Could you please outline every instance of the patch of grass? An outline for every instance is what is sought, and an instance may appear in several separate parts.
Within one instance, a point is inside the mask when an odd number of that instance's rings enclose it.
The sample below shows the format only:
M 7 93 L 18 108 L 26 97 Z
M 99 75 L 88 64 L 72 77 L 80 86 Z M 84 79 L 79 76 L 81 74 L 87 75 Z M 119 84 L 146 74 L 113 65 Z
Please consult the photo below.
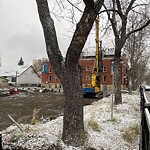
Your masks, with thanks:
M 114 123 L 118 122 L 117 121 L 117 118 L 113 117 L 111 121 Z
M 87 147 L 88 143 L 88 139 L 89 141 L 88 136 L 88 131 L 85 129 L 84 128 L 83 135 L 81 142 L 81 146 L 85 147 L 83 148 Z
M 88 123 L 89 126 L 95 131 L 100 132 L 101 130 L 101 129 L 96 121 L 92 120 L 91 119 Z
M 136 138 L 139 134 L 139 127 L 136 125 L 132 126 L 129 127 L 129 128 L 124 131 L 123 135 L 123 139 L 125 139 L 128 143 L 132 143 Z
M 117 118 L 113 117 L 114 118 L 107 120 L 113 123 L 116 123 L 118 121 Z
M 124 104 L 127 104 L 129 102 L 127 101 L 123 101 Z
M 134 106 L 134 110 L 137 111 L 139 111 L 139 108 L 135 108 Z
M 31 125 L 35 125 L 37 121 L 37 114 L 39 113 L 40 109 L 36 109 L 36 107 L 33 111 L 31 122 Z
M 18 141 L 20 137 L 21 139 L 22 135 L 19 133 L 15 133 L 17 134 L 13 134 L 11 137 L 10 142 L 14 143 Z

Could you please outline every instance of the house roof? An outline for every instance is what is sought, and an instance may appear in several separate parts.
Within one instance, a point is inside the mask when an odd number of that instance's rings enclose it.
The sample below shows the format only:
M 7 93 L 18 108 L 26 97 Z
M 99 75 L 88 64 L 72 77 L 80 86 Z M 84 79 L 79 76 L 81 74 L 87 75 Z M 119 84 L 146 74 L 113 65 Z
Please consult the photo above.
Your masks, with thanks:
M 16 76 L 16 72 L 18 77 L 20 75 L 24 72 L 24 71 L 30 67 L 33 67 L 31 66 L 27 66 L 21 65 L 23 66 L 0 66 L 0 77 L 5 76 Z
M 8 81 L 9 80 L 3 77 L 0 77 L 0 80 L 4 80 Z

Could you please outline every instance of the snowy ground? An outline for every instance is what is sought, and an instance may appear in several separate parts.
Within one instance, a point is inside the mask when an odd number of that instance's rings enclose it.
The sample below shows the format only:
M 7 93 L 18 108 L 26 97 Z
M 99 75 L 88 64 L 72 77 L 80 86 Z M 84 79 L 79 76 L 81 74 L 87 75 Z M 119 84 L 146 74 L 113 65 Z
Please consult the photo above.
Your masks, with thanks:
M 82 148 L 78 148 L 68 147 L 61 141 L 62 127 L 62 123 L 63 117 L 59 117 L 56 119 L 46 123 L 42 124 L 43 123 L 38 123 L 35 125 L 26 125 L 20 124 L 24 131 L 22 132 L 14 124 L 2 132 L 3 136 L 3 146 L 11 147 L 16 145 L 25 148 L 33 150 L 44 150 L 48 149 L 49 145 L 57 145 L 58 142 L 61 146 L 63 150 L 84 150 L 89 147 L 94 148 L 97 150 L 134 150 L 138 149 L 139 139 L 139 134 L 134 132 L 133 133 L 133 129 L 139 128 L 140 124 L 140 100 L 139 93 L 134 93 L 133 95 L 123 94 L 123 104 L 121 105 L 114 106 L 113 114 L 113 118 L 111 121 L 111 107 L 112 97 L 104 98 L 103 99 L 93 103 L 92 105 L 86 106 L 84 108 L 84 114 L 85 132 L 87 133 L 88 139 Z

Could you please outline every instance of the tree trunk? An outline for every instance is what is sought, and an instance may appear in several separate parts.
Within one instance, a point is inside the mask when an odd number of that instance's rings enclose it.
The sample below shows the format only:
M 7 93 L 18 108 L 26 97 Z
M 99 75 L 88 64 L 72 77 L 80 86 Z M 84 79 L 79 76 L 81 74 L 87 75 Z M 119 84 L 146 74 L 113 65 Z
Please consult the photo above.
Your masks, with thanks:
M 78 64 L 76 67 L 77 68 L 67 68 L 65 72 L 63 82 L 62 81 L 63 86 L 65 99 L 64 106 L 64 110 L 63 129 L 63 133 L 62 138 L 65 143 L 69 145 L 77 146 L 82 145 L 82 144 L 84 140 L 84 132 L 83 113 L 83 104 L 82 93 L 81 74 L 81 69 Z
M 65 62 L 64 62 L 58 43 L 55 28 L 53 19 L 51 18 L 51 14 L 48 7 L 48 3 L 47 0 L 36 0 L 38 8 L 39 17 L 43 28 L 46 45 L 46 48 L 49 59 L 52 66 L 56 74 L 60 79 L 63 87 L 65 99 L 64 106 L 63 132 L 62 138 L 65 143 L 69 145 L 78 146 L 82 145 L 84 138 L 84 133 L 83 110 L 82 93 L 81 74 L 81 68 L 78 63 L 81 53 L 86 41 L 89 34 L 92 28 L 94 22 L 101 8 L 104 1 L 105 0 L 101 0 L 94 3 L 94 1 L 92 0 L 88 1 L 84 1 L 84 2 L 86 6 L 80 20 L 77 25 L 67 52 Z
M 115 105 L 120 104 L 122 104 L 121 87 L 121 83 L 120 68 L 120 56 L 115 56 L 114 61 L 114 78 L 115 82 L 114 80 L 115 90 L 115 99 L 114 103 Z

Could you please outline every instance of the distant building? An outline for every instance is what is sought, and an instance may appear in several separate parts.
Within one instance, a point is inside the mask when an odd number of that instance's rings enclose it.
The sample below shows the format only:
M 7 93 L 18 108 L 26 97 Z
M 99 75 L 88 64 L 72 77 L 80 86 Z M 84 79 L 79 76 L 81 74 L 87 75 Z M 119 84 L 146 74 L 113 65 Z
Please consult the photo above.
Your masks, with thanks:
M 108 54 L 105 53 L 102 59 L 102 66 L 103 66 L 101 70 L 100 81 L 101 91 L 110 91 L 112 90 L 113 78 L 113 67 L 114 55 Z M 42 76 L 41 83 L 43 87 L 50 88 L 54 90 L 62 89 L 62 87 L 61 83 L 59 79 L 56 75 L 51 65 L 48 61 L 44 62 L 43 63 Z M 95 61 L 95 56 L 85 56 L 80 59 L 80 64 L 83 68 L 82 82 L 84 87 L 88 86 L 88 84 L 91 84 L 92 78 L 91 80 L 92 71 Z M 124 58 L 122 58 L 120 73 L 121 75 L 121 90 L 126 89 L 127 81 L 127 62 L 124 62 Z
M 5 88 L 9 87 L 8 80 L 6 78 L 0 77 L 0 88 Z
M 45 61 L 47 62 L 43 62 L 42 72 L 41 81 L 42 86 L 48 88 L 55 90 L 62 90 L 62 86 L 60 80 L 55 73 L 50 63 L 48 62 L 50 61 Z
M 36 86 L 40 85 L 41 81 L 41 79 L 39 75 L 38 75 L 33 67 L 34 66 L 0 66 L 0 77 L 7 79 L 10 86 Z

